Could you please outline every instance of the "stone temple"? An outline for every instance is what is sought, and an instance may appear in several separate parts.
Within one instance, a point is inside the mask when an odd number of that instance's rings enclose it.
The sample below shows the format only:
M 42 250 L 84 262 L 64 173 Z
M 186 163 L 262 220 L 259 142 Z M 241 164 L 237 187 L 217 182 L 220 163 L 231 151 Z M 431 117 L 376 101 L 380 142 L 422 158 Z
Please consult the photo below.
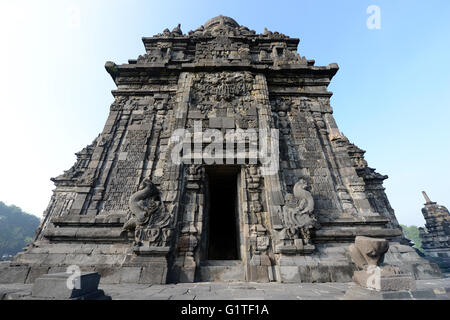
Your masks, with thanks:
M 447 208 L 431 201 L 427 194 L 423 192 L 424 197 L 426 201 L 422 213 L 426 222 L 425 228 L 419 228 L 420 236 L 422 241 L 422 245 L 427 259 L 439 265 L 439 266 L 443 272 L 450 273 L 450 214 Z
M 102 274 L 101 283 L 166 283 L 212 281 L 289 282 L 349 282 L 356 267 L 347 251 L 356 236 L 382 238 L 391 242 L 384 261 L 411 273 L 417 280 L 443 276 L 438 267 L 418 255 L 404 236 L 384 191 L 383 182 L 388 177 L 367 166 L 362 150 L 350 142 L 337 128 L 330 103 L 331 93 L 326 89 L 339 68 L 336 63 L 321 67 L 297 53 L 299 39 L 266 30 L 261 35 L 228 17 L 218 16 L 185 35 L 179 26 L 143 40 L 146 53 L 120 66 L 108 61 L 105 66 L 117 86 L 104 129 L 92 143 L 78 153 L 75 165 L 53 180 L 56 187 L 34 241 L 10 262 L 1 265 L 0 282 L 31 283 L 44 274 L 62 272 L 72 265 Z

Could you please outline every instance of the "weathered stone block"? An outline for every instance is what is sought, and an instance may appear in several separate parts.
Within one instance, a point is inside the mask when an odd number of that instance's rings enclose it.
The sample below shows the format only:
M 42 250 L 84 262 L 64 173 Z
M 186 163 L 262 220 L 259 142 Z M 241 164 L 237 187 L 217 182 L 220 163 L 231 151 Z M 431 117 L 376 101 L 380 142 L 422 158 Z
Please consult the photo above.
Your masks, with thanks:
M 312 266 L 310 267 L 311 273 L 311 282 L 316 282 L 320 283 L 329 282 L 331 281 L 330 272 L 330 267 L 328 266 L 324 266 L 318 265 L 320 266 Z
M 376 267 L 367 270 L 359 271 L 355 271 L 353 277 L 354 282 L 361 286 L 380 291 L 391 291 L 414 290 L 416 289 L 416 285 L 415 280 L 410 274 L 401 273 L 398 267 L 393 267 L 387 266 L 382 268 Z
M 54 266 L 63 265 L 67 255 L 65 254 L 48 254 L 48 256 L 46 256 L 45 261 L 44 259 L 42 263 L 43 265 Z
M 412 291 L 411 293 L 413 298 L 419 300 L 434 300 L 437 298 L 435 293 L 433 290 L 427 289 L 429 290 L 420 290 Z
M 213 129 L 218 129 L 222 128 L 222 118 L 218 117 L 214 118 L 210 118 L 209 121 L 209 127 Z
M 262 266 L 255 266 L 249 265 L 248 268 L 248 277 L 249 277 L 248 281 L 261 282 L 269 282 L 269 269 L 267 269 L 272 267 Z
M 166 265 L 156 264 L 151 264 L 151 262 L 148 266 L 144 267 L 143 268 L 140 276 L 139 283 L 146 284 L 164 284 L 166 283 L 167 273 L 167 267 Z
M 382 295 L 383 299 L 388 300 L 412 300 L 411 293 L 407 291 L 401 291 L 397 292 L 383 292 Z
M 120 283 L 121 277 L 121 272 L 120 268 L 116 267 L 108 266 L 102 266 L 98 267 L 95 267 L 95 272 L 97 272 L 101 277 L 101 283 L 104 284 L 116 284 Z
M 48 258 L 48 254 L 27 253 L 26 254 L 23 253 L 16 256 L 15 262 L 23 264 L 39 264 L 37 265 L 44 263 Z
M 351 282 L 352 280 L 353 273 L 354 271 L 351 265 L 344 265 L 342 266 L 329 266 L 330 271 L 329 269 L 331 280 L 333 282 L 337 282 L 344 283 Z
M 31 284 L 29 283 L 34 283 L 36 279 L 48 273 L 48 272 L 50 268 L 48 267 L 33 267 L 35 266 L 31 267 L 26 280 L 26 283 Z
M 7 267 L 3 269 L 0 269 L 0 284 L 14 284 L 12 283 L 24 284 L 28 275 L 30 268 L 31 267 L 25 266 L 9 266 L 9 262 Z M 6 265 L 5 263 L 4 266 Z
M 220 266 L 200 266 L 200 277 L 201 281 L 221 281 L 225 282 L 230 281 L 245 281 L 245 270 L 242 265 L 228 266 Z
M 195 282 L 196 267 L 185 267 L 183 268 L 179 268 L 179 274 L 178 276 L 179 282 L 184 283 L 190 283 Z
M 417 280 L 426 280 L 430 279 L 441 278 L 442 277 L 442 273 L 438 265 L 434 263 L 415 263 L 411 265 L 412 269 L 412 272 Z
M 296 266 L 280 266 L 280 271 L 281 281 L 285 283 L 296 283 L 301 282 L 300 274 L 299 272 L 299 268 Z
M 247 116 L 257 116 L 257 108 L 254 106 L 252 106 L 248 108 L 247 113 L 246 111 Z
M 222 128 L 227 129 L 234 129 L 235 127 L 235 120 L 234 118 L 230 118 L 226 117 L 227 118 L 222 118 Z
M 311 271 L 309 266 L 298 266 L 298 270 L 301 284 L 302 283 L 310 283 L 312 282 L 311 275 Z
M 120 271 L 120 283 L 138 283 L 140 278 L 142 267 L 123 267 Z
M 67 267 L 65 266 L 56 266 L 54 267 L 50 267 L 47 273 L 49 274 L 62 273 L 66 272 L 67 271 Z

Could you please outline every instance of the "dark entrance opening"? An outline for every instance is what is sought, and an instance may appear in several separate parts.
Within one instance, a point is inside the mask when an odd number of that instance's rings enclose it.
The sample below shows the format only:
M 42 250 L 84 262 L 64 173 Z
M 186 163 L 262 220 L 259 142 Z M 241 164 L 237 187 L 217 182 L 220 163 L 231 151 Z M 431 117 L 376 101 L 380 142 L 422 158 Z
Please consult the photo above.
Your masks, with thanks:
M 208 209 L 208 225 L 207 260 L 239 260 L 238 219 L 237 179 L 239 171 L 239 166 L 209 166 L 206 170 L 208 181 Z

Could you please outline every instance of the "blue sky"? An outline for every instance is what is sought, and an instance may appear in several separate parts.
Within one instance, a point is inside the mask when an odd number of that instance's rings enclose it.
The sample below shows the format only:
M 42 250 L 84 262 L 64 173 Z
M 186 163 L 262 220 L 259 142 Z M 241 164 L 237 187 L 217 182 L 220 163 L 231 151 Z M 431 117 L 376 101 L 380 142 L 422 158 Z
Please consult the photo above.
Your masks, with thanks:
M 109 60 L 120 64 L 143 53 L 142 36 L 150 36 L 181 23 L 183 32 L 195 29 L 212 17 L 221 14 L 233 17 L 237 22 L 261 33 L 265 28 L 300 38 L 299 53 L 321 65 L 337 62 L 341 68 L 329 88 L 333 92 L 332 105 L 339 128 L 353 142 L 367 151 L 366 160 L 381 173 L 390 177 L 385 183 L 386 191 L 400 223 L 422 225 L 424 221 L 420 211 L 424 202 L 420 192 L 425 189 L 433 200 L 450 208 L 450 150 L 449 146 L 450 74 L 450 1 L 355 0 L 329 1 L 147 1 L 99 0 L 95 1 L 5 0 L 0 2 L 0 35 L 2 43 L 0 57 L 2 64 L 0 116 L 0 201 L 16 205 L 40 217 L 50 200 L 53 184 L 48 180 L 70 168 L 75 160 L 74 154 L 91 142 L 102 130 L 113 98 L 110 93 L 114 84 L 104 69 L 104 63 Z M 370 15 L 365 12 L 369 5 L 378 5 L 381 11 L 381 30 L 369 30 L 365 24 Z

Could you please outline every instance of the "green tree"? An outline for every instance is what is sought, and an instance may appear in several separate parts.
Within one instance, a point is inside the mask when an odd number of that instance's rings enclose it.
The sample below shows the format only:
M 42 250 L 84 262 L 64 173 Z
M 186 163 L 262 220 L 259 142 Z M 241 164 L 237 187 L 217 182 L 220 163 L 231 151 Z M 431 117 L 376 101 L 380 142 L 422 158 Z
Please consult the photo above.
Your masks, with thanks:
M 424 252 L 423 248 L 422 247 L 422 242 L 420 236 L 418 227 L 413 225 L 411 226 L 401 225 L 401 227 L 403 231 L 405 236 L 414 243 L 414 248 L 417 248 L 419 251 Z
M 9 206 L 0 201 L 0 260 L 3 255 L 15 255 L 23 249 L 32 239 L 36 230 L 39 225 L 40 221 L 38 218 L 23 211 L 18 207 L 13 205 Z

